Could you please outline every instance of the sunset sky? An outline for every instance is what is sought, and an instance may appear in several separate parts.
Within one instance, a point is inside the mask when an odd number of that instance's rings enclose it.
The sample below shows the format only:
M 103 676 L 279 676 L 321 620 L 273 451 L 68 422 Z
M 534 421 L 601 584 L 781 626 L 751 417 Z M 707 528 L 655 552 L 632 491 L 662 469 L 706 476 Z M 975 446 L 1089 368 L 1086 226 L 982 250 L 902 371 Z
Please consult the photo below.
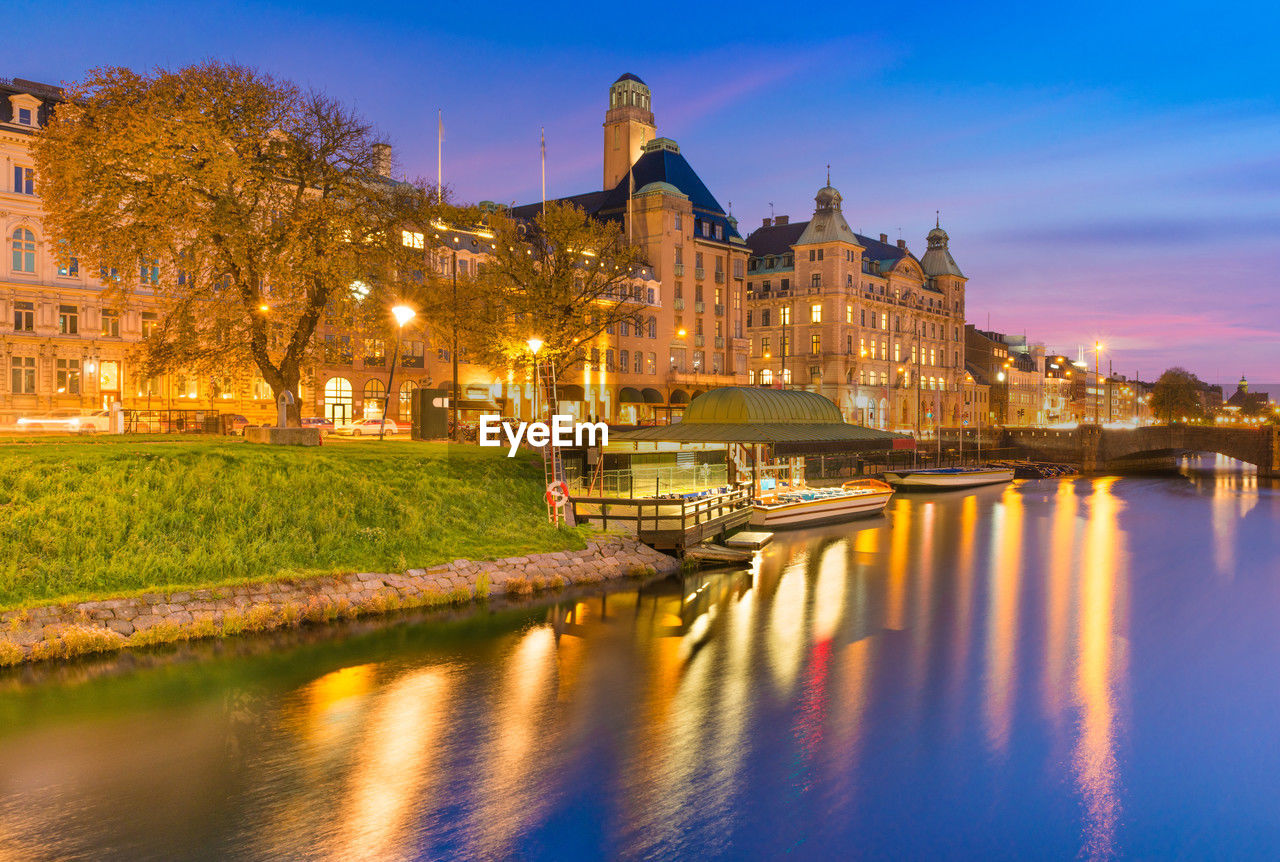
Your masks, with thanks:
M 22 37 L 5 40 L 0 75 L 53 83 L 74 81 L 95 65 L 175 66 L 213 57 L 251 64 L 354 103 L 395 145 L 398 170 L 409 177 L 435 178 L 436 109 L 445 112 L 444 178 L 461 199 L 527 202 L 538 198 L 538 134 L 546 126 L 550 196 L 599 189 L 603 111 L 610 82 L 630 71 L 651 85 L 659 134 L 673 138 L 722 204 L 731 204 L 745 235 L 771 212 L 807 219 L 829 163 L 850 224 L 865 234 L 901 235 L 918 256 L 939 209 L 957 261 L 969 278 L 968 319 L 1071 353 L 1101 337 L 1118 372 L 1152 378 L 1168 365 L 1183 364 L 1208 380 L 1280 381 L 1280 54 L 1272 44 L 1280 16 L 1271 5 L 1196 6 L 1162 3 L 1051 6 L 1022 3 L 967 12 L 961 4 L 864 3 L 803 5 L 559 4 L 309 4 L 304 12 L 288 4 L 46 2 L 28 7 Z

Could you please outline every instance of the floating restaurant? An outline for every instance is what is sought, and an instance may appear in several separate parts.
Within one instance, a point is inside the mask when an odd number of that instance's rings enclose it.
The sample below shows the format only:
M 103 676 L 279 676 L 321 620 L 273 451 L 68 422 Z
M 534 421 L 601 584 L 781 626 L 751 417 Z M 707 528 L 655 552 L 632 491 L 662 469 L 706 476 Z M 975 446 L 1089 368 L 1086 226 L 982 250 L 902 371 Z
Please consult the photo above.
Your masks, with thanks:
M 845 423 L 835 403 L 813 392 L 752 387 L 722 387 L 692 399 L 680 422 L 611 434 L 608 446 L 587 451 L 572 492 L 575 519 L 627 530 L 655 547 L 682 549 L 750 522 L 753 505 L 765 495 L 803 483 L 806 453 L 880 453 L 914 446 L 911 437 Z

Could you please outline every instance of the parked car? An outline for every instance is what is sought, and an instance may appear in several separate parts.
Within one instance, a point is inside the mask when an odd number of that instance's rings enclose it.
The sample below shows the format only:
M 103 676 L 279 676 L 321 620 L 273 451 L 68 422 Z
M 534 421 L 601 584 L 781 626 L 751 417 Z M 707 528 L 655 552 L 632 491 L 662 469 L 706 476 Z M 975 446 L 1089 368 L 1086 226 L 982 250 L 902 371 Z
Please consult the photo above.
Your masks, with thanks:
M 338 425 L 334 428 L 333 433 L 340 435 L 361 436 L 377 436 L 383 423 L 382 419 L 364 419 Z M 392 419 L 387 419 L 385 423 L 385 435 L 393 435 L 399 433 L 399 426 Z
M 318 428 L 323 432 L 333 432 L 335 427 L 333 422 L 322 417 L 303 417 L 301 420 L 301 427 L 313 427 Z
M 16 424 L 20 431 L 40 431 L 84 433 L 109 430 L 110 413 L 104 410 L 88 411 L 77 409 L 58 409 L 41 415 L 18 417 Z

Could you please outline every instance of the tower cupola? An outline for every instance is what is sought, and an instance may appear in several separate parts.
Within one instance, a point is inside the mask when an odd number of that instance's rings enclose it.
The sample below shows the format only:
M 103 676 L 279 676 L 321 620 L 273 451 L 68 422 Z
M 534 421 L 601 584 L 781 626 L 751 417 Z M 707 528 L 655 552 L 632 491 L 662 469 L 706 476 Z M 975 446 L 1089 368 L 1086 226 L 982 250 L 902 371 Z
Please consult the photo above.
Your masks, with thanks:
M 636 75 L 625 72 L 610 87 L 609 102 L 604 123 L 604 165 L 603 188 L 607 190 L 615 188 L 642 153 L 645 144 L 656 136 L 656 128 L 651 106 L 650 88 Z

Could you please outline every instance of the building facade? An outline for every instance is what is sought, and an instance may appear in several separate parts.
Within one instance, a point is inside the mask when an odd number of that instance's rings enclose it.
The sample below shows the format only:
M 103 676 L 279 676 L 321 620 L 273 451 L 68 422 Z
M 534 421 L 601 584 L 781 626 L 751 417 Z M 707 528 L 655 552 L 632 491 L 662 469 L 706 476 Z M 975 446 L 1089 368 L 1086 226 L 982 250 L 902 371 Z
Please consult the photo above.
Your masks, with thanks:
M 852 232 L 843 214 L 841 193 L 829 185 L 818 191 L 812 220 L 792 223 L 787 215 L 768 219 L 746 239 L 751 250 L 747 287 L 747 329 L 750 339 L 749 383 L 803 389 L 820 393 L 836 403 L 848 421 L 878 428 L 927 434 L 942 426 L 958 426 L 963 420 L 965 277 L 950 254 L 948 234 L 937 225 L 927 236 L 928 252 L 918 260 L 900 239 L 894 246 L 883 233 L 878 240 Z
M 64 95 L 59 87 L 16 79 L 0 81 L 0 226 L 6 246 L 0 267 L 0 425 L 12 425 L 20 417 L 109 409 L 116 402 L 129 409 L 187 408 L 271 414 L 273 393 L 263 380 L 250 376 L 245 379 L 176 374 L 147 378 L 139 361 L 140 343 L 162 317 L 161 305 L 148 292 L 155 275 L 148 267 L 126 273 L 106 273 L 93 263 L 73 257 L 61 262 L 43 226 L 44 215 L 29 145 Z M 124 278 L 132 281 L 114 292 L 108 288 Z
M 604 189 L 559 199 L 579 207 L 595 218 L 618 221 L 632 242 L 642 247 L 649 268 L 643 288 L 642 330 L 605 332 L 590 349 L 592 359 L 571 373 L 576 378 L 565 384 L 559 398 L 567 412 L 624 424 L 662 423 L 678 417 L 691 399 L 709 388 L 747 383 L 748 371 L 744 305 L 748 251 L 735 222 L 702 181 L 673 140 L 656 135 L 649 88 L 638 77 L 626 73 L 611 85 L 604 125 Z M 533 219 L 541 208 L 540 203 L 514 208 L 514 217 Z

